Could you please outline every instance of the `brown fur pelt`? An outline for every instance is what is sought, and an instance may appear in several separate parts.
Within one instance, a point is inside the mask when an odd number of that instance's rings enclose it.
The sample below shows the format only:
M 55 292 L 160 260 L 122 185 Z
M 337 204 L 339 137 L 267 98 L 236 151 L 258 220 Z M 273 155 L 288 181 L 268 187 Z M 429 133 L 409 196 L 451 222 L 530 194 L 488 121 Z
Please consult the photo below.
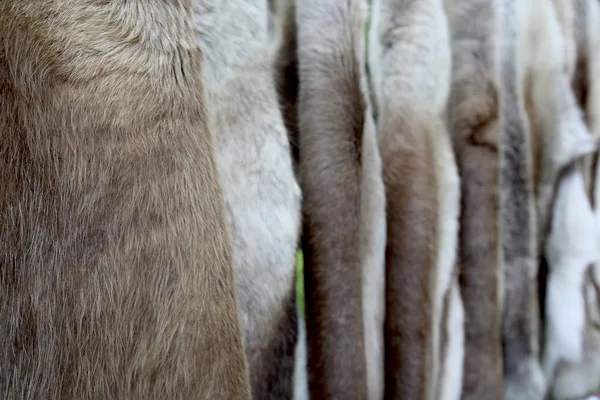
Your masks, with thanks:
M 460 281 L 465 310 L 465 360 L 462 399 L 501 399 L 503 395 L 502 358 L 500 330 L 502 306 L 501 285 L 502 269 L 500 239 L 500 155 L 498 146 L 500 141 L 498 82 L 496 13 L 494 0 L 454 0 L 449 2 L 448 14 L 453 52 L 453 76 L 448 110 L 449 122 L 461 178 L 462 199 L 459 242 Z
M 207 127 L 200 74 L 201 54 L 195 39 L 189 1 L 8 0 L 0 3 L 0 261 L 1 284 L 0 299 L 0 393 L 7 399 L 117 398 L 122 399 L 248 399 L 249 391 L 235 299 L 230 237 L 226 226 L 223 196 L 217 176 L 210 134 Z
M 432 319 L 431 314 L 435 275 L 437 201 L 435 171 L 432 167 L 434 154 L 432 147 L 434 128 L 426 123 L 418 124 L 409 117 L 387 115 L 386 107 L 380 105 L 379 130 L 384 182 L 386 188 L 387 210 L 386 286 L 397 290 L 386 290 L 386 398 L 426 398 L 432 384 L 430 372 L 433 362 L 431 348 Z M 412 231 L 411 235 L 406 235 L 407 230 Z
M 370 373 L 377 380 L 378 361 L 366 354 L 365 347 L 378 351 L 382 341 L 377 339 L 377 330 L 382 337 L 383 312 L 370 310 L 368 316 L 364 308 L 372 305 L 363 296 L 367 293 L 383 293 L 383 289 L 369 291 L 383 281 L 384 223 L 384 197 L 374 130 L 366 94 L 366 78 L 363 63 L 364 17 L 361 1 L 315 0 L 297 0 L 296 6 L 298 74 L 299 78 L 298 111 L 300 162 L 300 173 L 304 197 L 304 244 L 309 386 L 311 398 L 365 399 L 383 389 L 369 380 Z M 364 320 L 374 316 L 381 316 L 381 326 L 364 326 Z M 381 273 L 382 277 L 373 283 L 370 277 Z

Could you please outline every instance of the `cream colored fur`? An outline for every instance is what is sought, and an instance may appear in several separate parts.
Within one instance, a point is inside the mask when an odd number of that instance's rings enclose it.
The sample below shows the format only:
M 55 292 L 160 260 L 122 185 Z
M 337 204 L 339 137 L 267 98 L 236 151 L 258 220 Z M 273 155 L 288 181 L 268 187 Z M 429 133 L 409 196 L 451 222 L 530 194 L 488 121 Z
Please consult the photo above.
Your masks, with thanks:
M 385 195 L 381 172 L 381 160 L 377 144 L 376 131 L 369 106 L 367 112 L 363 142 L 363 175 L 361 221 L 361 250 L 363 266 L 363 307 L 365 338 L 365 344 L 369 400 L 383 399 L 384 387 L 384 336 L 383 329 L 385 314 L 385 256 L 386 234 Z M 365 93 L 367 86 L 366 79 L 362 79 L 362 86 Z M 364 53 L 364 46 L 360 46 L 361 53 Z
M 588 96 L 586 108 L 590 132 L 596 137 L 600 137 L 600 28 L 600 2 L 597 0 L 572 0 L 575 1 L 588 1 L 587 39 L 588 47 Z
M 434 148 L 438 180 L 439 212 L 440 219 L 438 229 L 438 267 L 434 302 L 433 321 L 434 336 L 433 340 L 434 362 L 434 377 L 437 387 L 434 391 L 436 400 L 459 400 L 462 392 L 462 379 L 464 348 L 464 311 L 459 289 L 457 276 L 454 272 L 456 260 L 458 241 L 460 202 L 460 184 L 458 172 L 449 136 L 442 130 L 437 138 L 437 144 Z M 444 300 L 448 292 L 450 292 L 448 319 L 446 327 L 442 323 L 442 312 L 444 305 Z M 447 331 L 448 341 L 445 356 L 440 353 L 441 336 L 443 331 Z
M 437 399 L 461 400 L 463 375 L 463 362 L 465 354 L 464 349 L 464 332 L 465 316 L 460 291 L 460 287 L 455 276 L 451 282 L 449 301 L 449 313 L 447 323 L 443 328 L 447 331 L 448 339 L 447 348 L 447 352 L 443 360 L 442 373 L 438 389 Z
M 527 71 L 526 76 L 531 79 L 533 112 L 530 116 L 535 135 L 539 135 L 542 150 L 539 179 L 536 183 L 538 222 L 538 239 L 543 240 L 549 219 L 554 188 L 559 171 L 574 160 L 597 149 L 597 141 L 591 138 L 571 88 L 568 73 L 568 62 L 565 52 L 566 45 L 556 14 L 549 0 L 532 0 L 525 2 L 518 2 L 521 41 L 519 63 Z
M 196 0 L 196 25 L 199 31 L 198 36 L 206 62 L 203 70 L 211 128 L 215 141 L 217 165 L 225 193 L 229 222 L 234 240 L 234 268 L 239 316 L 244 336 L 244 346 L 247 354 L 254 396 L 265 396 L 256 392 L 256 387 L 271 383 L 263 382 L 270 366 L 264 364 L 280 362 L 269 358 L 271 349 L 265 343 L 288 340 L 286 336 L 292 337 L 295 327 L 288 327 L 284 321 L 294 312 L 285 302 L 293 301 L 296 251 L 300 224 L 300 190 L 293 173 L 290 151 L 273 81 L 269 54 L 267 25 L 268 15 L 267 2 L 262 0 Z M 286 361 L 286 368 L 293 368 L 293 358 Z
M 372 115 L 368 82 L 366 78 L 365 61 L 364 57 L 359 57 L 361 65 L 361 86 L 367 105 L 365 120 L 365 131 L 363 139 L 363 175 L 361 222 L 361 250 L 363 266 L 363 309 L 365 333 L 365 345 L 367 368 L 367 381 L 369 400 L 378 400 L 383 398 L 384 390 L 384 336 L 383 329 L 385 313 L 385 256 L 386 234 L 385 193 L 381 173 L 381 160 L 377 143 L 376 130 Z M 364 34 L 366 19 L 370 14 L 366 2 L 361 0 L 363 18 L 357 22 L 355 29 L 357 53 L 361 55 L 366 53 Z

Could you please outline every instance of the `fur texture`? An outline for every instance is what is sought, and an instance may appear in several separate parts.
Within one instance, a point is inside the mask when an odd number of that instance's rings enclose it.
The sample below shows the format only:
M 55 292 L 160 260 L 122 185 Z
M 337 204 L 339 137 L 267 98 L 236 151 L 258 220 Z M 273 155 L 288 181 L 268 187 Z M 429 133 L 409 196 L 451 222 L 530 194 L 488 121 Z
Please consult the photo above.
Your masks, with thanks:
M 586 0 L 589 5 L 587 15 L 588 19 L 586 25 L 587 29 L 588 59 L 588 92 L 587 103 L 585 107 L 589 129 L 595 138 L 600 137 L 600 32 L 598 28 L 600 25 L 600 3 L 596 0 Z
M 443 363 L 441 370 L 437 392 L 436 399 L 464 399 L 463 379 L 465 354 L 465 312 L 457 278 L 456 276 L 446 297 L 448 313 L 447 322 L 443 327 L 447 341 L 446 346 L 442 346 L 446 350 L 441 352 Z
M 571 84 L 579 106 L 583 111 L 589 127 L 589 117 L 586 108 L 590 86 L 590 78 L 589 74 L 590 68 L 590 55 L 588 54 L 590 42 L 588 36 L 588 22 L 591 22 L 590 6 L 597 2 L 594 0 L 588 1 L 570 0 L 574 15 L 573 22 L 573 27 L 576 50 L 575 72 L 571 80 Z M 593 166 L 598 154 L 589 154 L 584 157 L 583 174 L 587 193 L 591 198 L 594 184 L 593 174 L 594 170 Z
M 563 361 L 558 364 L 552 384 L 549 391 L 552 399 L 561 399 L 577 398 L 600 390 L 600 332 L 598 328 L 600 324 L 600 271 L 598 259 L 587 271 L 583 292 L 585 303 L 586 326 L 583 333 L 582 354 L 580 362 L 576 363 Z M 600 184 L 599 180 L 600 174 L 600 164 L 596 164 L 594 189 L 596 229 L 600 232 L 600 200 Z
M 560 26 L 560 30 L 563 40 L 563 52 L 565 59 L 565 69 L 569 78 L 572 79 L 574 75 L 576 67 L 576 50 L 575 27 L 575 13 L 573 5 L 573 0 L 552 0 L 554 11 Z
M 600 333 L 597 328 L 600 322 L 600 304 L 598 300 L 600 295 L 598 284 L 600 276 L 600 269 L 598 259 L 589 269 L 583 291 L 586 301 L 586 323 L 583 335 L 583 348 L 581 361 L 577 363 L 563 361 L 558 364 L 553 382 L 550 391 L 552 397 L 558 399 L 580 397 L 600 389 Z M 586 118 L 590 130 L 593 135 L 598 136 L 598 127 L 596 114 L 600 115 L 600 110 L 593 111 L 598 108 L 595 101 L 599 96 L 598 88 L 600 84 L 598 65 L 600 46 L 600 33 L 597 28 L 600 21 L 600 3 L 596 0 L 572 0 L 575 11 L 575 27 L 577 50 L 577 67 L 573 86 L 581 107 L 585 110 Z M 600 165 L 595 159 L 597 155 L 587 156 L 584 165 L 584 173 L 591 188 L 590 197 L 595 204 L 595 215 L 599 219 L 600 201 L 600 184 L 598 183 Z M 600 229 L 600 221 L 596 224 Z
M 527 71 L 525 57 L 531 49 L 527 46 L 529 35 L 525 28 L 530 21 L 526 5 L 518 0 L 501 0 L 498 4 L 500 96 L 500 132 L 501 239 L 504 270 L 504 295 L 502 328 L 503 362 L 505 381 L 505 400 L 531 400 L 544 398 L 545 382 L 538 359 L 539 345 L 538 307 L 536 286 L 537 270 L 536 212 L 535 208 L 533 162 L 532 156 L 533 148 L 530 126 L 526 112 L 525 78 Z
M 546 295 L 546 320 L 544 358 L 544 372 L 548 383 L 552 380 L 557 363 L 562 360 L 573 363 L 579 363 L 582 356 L 582 341 L 586 320 L 583 288 L 586 271 L 590 265 L 600 258 L 600 236 L 597 231 L 596 219 L 586 194 L 580 165 L 571 168 L 560 181 L 554 205 L 551 230 L 546 243 L 545 253 L 550 270 Z
M 574 74 L 572 78 L 572 82 L 573 89 L 580 106 L 584 109 L 587 101 L 588 79 L 588 18 L 589 11 L 588 10 L 590 4 L 596 1 L 580 0 L 570 0 L 573 11 L 573 34 L 575 42 L 575 52 L 576 58 Z
M 600 5 L 598 0 L 571 0 L 575 11 L 575 33 L 577 49 L 577 68 L 573 85 L 581 106 L 584 111 L 590 132 L 596 137 L 600 137 L 600 81 L 597 76 L 600 76 L 600 33 L 597 28 L 600 23 Z
M 365 25 L 361 22 L 358 27 L 360 35 L 356 40 L 356 45 L 361 71 L 361 86 L 367 106 L 365 122 L 365 132 L 363 138 L 363 151 L 361 211 L 361 258 L 363 267 L 363 309 L 365 336 L 365 345 L 367 368 L 368 400 L 380 400 L 384 397 L 385 377 L 384 350 L 385 292 L 386 209 L 385 192 L 382 175 L 382 165 L 373 117 L 371 99 L 367 77 L 365 56 L 366 52 L 364 36 Z M 362 1 L 364 16 L 368 15 L 366 2 Z
M 292 398 L 294 362 L 297 335 L 297 319 L 295 303 L 295 264 L 300 222 L 300 189 L 294 177 L 288 141 L 279 107 L 271 70 L 266 21 L 268 17 L 267 2 L 262 0 L 196 0 L 196 23 L 199 41 L 207 62 L 203 72 L 206 88 L 211 128 L 214 136 L 217 165 L 224 190 L 229 222 L 234 240 L 233 256 L 239 315 L 244 336 L 244 346 L 248 361 L 253 397 L 259 399 L 271 398 L 275 399 Z
M 437 237 L 438 249 L 436 262 L 437 274 L 434 291 L 433 326 L 433 384 L 432 392 L 435 400 L 458 400 L 462 398 L 462 385 L 464 353 L 464 308 L 459 289 L 458 276 L 456 269 L 459 225 L 460 201 L 460 183 L 457 166 L 448 132 L 442 125 L 434 133 L 434 157 L 436 170 L 438 205 Z M 442 317 L 445 309 L 448 313 L 447 318 Z
M 525 103 L 529 122 L 531 149 L 517 153 L 507 147 L 504 160 L 509 160 L 511 151 L 523 165 L 518 175 L 508 162 L 503 170 L 517 178 L 512 180 L 506 175 L 506 182 L 518 183 L 523 189 L 531 178 L 535 186 L 537 229 L 523 229 L 523 220 L 532 221 L 531 215 L 526 218 L 522 211 L 528 209 L 524 202 L 520 207 L 509 189 L 506 193 L 506 212 L 512 214 L 513 228 L 510 224 L 505 227 L 504 246 L 506 265 L 506 296 L 504 326 L 505 372 L 509 375 L 507 383 L 507 396 L 526 396 L 522 398 L 538 398 L 543 390 L 542 380 L 534 379 L 533 374 L 538 375 L 537 349 L 538 345 L 537 308 L 532 300 L 535 290 L 530 282 L 537 274 L 535 257 L 540 254 L 546 235 L 556 184 L 560 171 L 575 160 L 595 150 L 598 144 L 589 135 L 569 83 L 568 64 L 565 42 L 554 8 L 549 0 L 539 0 L 515 3 L 511 0 L 503 0 L 505 11 L 512 3 L 514 16 L 504 15 L 503 25 L 514 31 L 510 38 L 506 37 L 505 61 L 502 65 L 503 86 L 515 86 L 515 95 L 505 103 L 506 127 L 515 126 L 522 130 L 520 110 L 510 111 L 517 104 Z M 527 165 L 526 152 L 532 152 L 531 165 Z M 530 196 L 523 191 L 523 201 Z M 539 387 L 535 389 L 532 382 L 538 382 Z M 532 171 L 530 177 L 526 171 L 529 167 Z M 513 50 L 512 40 L 517 48 Z M 510 82 L 516 78 L 516 85 Z
M 451 375 L 443 369 L 441 338 L 446 329 L 442 318 L 445 295 L 456 282 L 452 272 L 455 267 L 459 208 L 459 180 L 449 138 L 442 121 L 450 84 L 451 61 L 447 22 L 441 1 L 411 1 L 374 0 L 372 16 L 369 49 L 369 70 L 378 111 L 378 130 L 387 200 L 386 356 L 386 398 L 434 398 L 438 395 L 448 398 L 449 393 L 441 393 L 441 377 Z M 452 313 L 462 312 L 462 303 L 451 301 Z M 454 366 L 461 370 L 462 360 L 454 357 Z M 451 338 L 448 345 L 456 346 L 462 339 Z M 448 354 L 461 354 L 460 349 L 451 349 Z M 462 337 L 462 329 L 452 333 Z
M 465 360 L 462 399 L 501 398 L 503 391 L 502 360 L 500 329 L 502 304 L 501 286 L 502 272 L 500 237 L 500 155 L 499 92 L 497 8 L 497 0 L 446 0 L 445 4 L 449 21 L 453 54 L 453 66 L 452 83 L 448 108 L 448 118 L 461 177 L 462 191 L 462 201 L 460 225 L 459 262 L 461 290 L 467 323 L 465 327 Z
M 599 307 L 600 293 L 598 283 L 598 269 L 597 264 L 588 270 L 584 291 L 586 302 L 586 327 L 583 336 L 583 347 L 582 358 L 579 363 L 559 362 L 550 391 L 550 397 L 554 399 L 569 399 L 581 397 L 600 390 L 600 332 L 598 328 L 600 321 Z
M 287 132 L 297 177 L 300 178 L 298 171 L 299 153 L 297 109 L 298 95 L 298 85 L 297 34 L 295 0 L 272 0 L 275 4 L 275 12 L 277 23 L 277 37 L 273 62 L 273 72 L 277 88 L 280 107 L 282 109 L 284 121 Z
M 305 226 L 304 240 L 309 382 L 311 398 L 378 398 L 382 388 L 381 344 L 383 311 L 381 294 L 383 290 L 384 202 L 379 159 L 366 91 L 365 73 L 363 64 L 364 4 L 358 0 L 341 2 L 337 0 L 298 0 L 296 4 L 299 86 L 298 110 L 301 180 L 305 196 L 304 207 Z
M 125 399 L 246 399 L 249 392 L 234 293 L 230 238 L 226 224 L 224 203 L 215 165 L 200 76 L 201 54 L 194 37 L 191 3 L 175 0 L 167 2 L 66 0 L 12 0 L 0 2 L 0 154 L 0 263 L 2 289 L 0 293 L 0 371 L 0 391 L 6 399 L 118 398 Z
M 296 352 L 294 382 L 294 400 L 309 400 L 308 387 L 307 364 L 307 349 L 306 326 L 306 321 L 301 317 L 299 309 L 298 312 L 298 338 Z
M 385 191 L 382 178 L 381 161 L 377 140 L 375 127 L 369 108 L 367 112 L 365 131 L 363 139 L 363 156 L 361 210 L 361 248 L 363 296 L 363 309 L 367 371 L 368 400 L 374 400 L 382 399 L 384 392 L 384 333 L 385 311 L 385 257 L 386 235 Z M 367 88 L 367 83 L 364 79 L 362 87 Z M 363 77 L 367 78 L 363 70 Z M 368 96 L 364 95 L 368 102 Z
M 525 71 L 527 100 L 531 105 L 528 110 L 534 141 L 538 142 L 538 154 L 534 154 L 534 173 L 538 220 L 538 241 L 542 243 L 547 233 L 548 223 L 558 175 L 562 169 L 575 160 L 596 150 L 598 146 L 597 140 L 590 136 L 581 112 L 571 87 L 567 69 L 567 59 L 565 53 L 564 38 L 555 12 L 549 0 L 537 0 L 519 3 L 522 43 L 519 63 Z

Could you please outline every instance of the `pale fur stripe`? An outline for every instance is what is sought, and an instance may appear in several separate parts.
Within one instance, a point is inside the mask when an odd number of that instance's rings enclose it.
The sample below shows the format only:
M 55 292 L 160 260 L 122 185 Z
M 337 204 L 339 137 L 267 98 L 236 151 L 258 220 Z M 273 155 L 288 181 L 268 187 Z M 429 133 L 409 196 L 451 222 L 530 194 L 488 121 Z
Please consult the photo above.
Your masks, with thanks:
M 364 58 L 359 56 L 361 66 L 361 89 L 367 105 L 366 110 L 363 143 L 363 163 L 362 204 L 361 239 L 363 271 L 363 305 L 367 370 L 367 384 L 369 400 L 381 400 L 384 395 L 384 329 L 385 307 L 385 257 L 386 235 L 386 216 L 385 191 L 382 179 L 381 160 L 377 143 L 376 130 L 373 119 Z M 365 54 L 364 29 L 365 19 L 361 18 L 357 22 L 360 34 L 356 46 L 359 55 Z M 363 0 L 362 16 L 366 17 L 369 13 Z
M 433 375 L 436 381 L 433 385 L 440 386 L 440 378 L 443 373 L 442 368 L 447 361 L 441 356 L 441 333 L 445 328 L 442 324 L 442 315 L 444 303 L 444 299 L 449 291 L 453 291 L 453 274 L 456 264 L 456 260 L 458 240 L 458 221 L 460 209 L 460 183 L 456 163 L 447 132 L 440 123 L 440 129 L 436 133 L 434 150 L 438 181 L 438 233 L 437 278 L 434 291 L 433 310 L 433 352 L 434 356 Z M 452 293 L 452 307 L 460 307 L 463 313 L 460 292 Z M 460 343 L 464 343 L 464 326 L 459 331 L 451 332 L 453 336 L 461 336 Z M 462 377 L 462 371 L 463 367 L 461 358 L 461 363 L 453 366 L 459 367 L 460 371 L 454 371 Z M 452 348 L 448 353 L 451 357 L 456 355 L 449 353 L 459 351 Z M 457 390 L 460 397 L 462 385 L 458 384 Z M 442 399 L 446 398 L 446 392 L 442 391 Z M 454 299 L 455 295 L 459 297 L 460 304 Z M 455 347 L 458 339 L 453 337 Z M 459 350 L 464 353 L 464 347 Z M 459 311 L 450 309 L 455 313 Z
M 363 270 L 363 305 L 367 370 L 367 384 L 369 396 L 369 400 L 377 400 L 382 398 L 384 393 L 384 336 L 385 298 L 385 256 L 386 232 L 385 195 L 381 172 L 381 161 L 375 135 L 375 128 L 371 117 L 367 114 L 366 119 L 363 146 L 363 169 L 361 239 Z
M 455 276 L 451 283 L 449 301 L 449 312 L 446 326 L 442 327 L 447 331 L 448 339 L 446 348 L 446 352 L 440 376 L 439 386 L 440 388 L 438 400 L 460 400 L 462 393 L 463 367 L 465 351 L 465 343 L 464 332 L 465 316 L 457 278 Z
M 309 400 L 307 366 L 307 357 L 306 350 L 307 352 L 306 333 L 306 323 L 300 312 L 299 308 L 297 305 L 298 327 L 298 340 L 296 345 L 295 356 L 294 383 L 294 400 Z
M 583 333 L 586 321 L 583 288 L 585 273 L 589 265 L 596 261 L 600 252 L 600 238 L 597 231 L 596 220 L 585 191 L 581 167 L 573 167 L 561 180 L 558 188 L 552 216 L 552 227 L 546 243 L 545 252 L 549 267 L 548 286 L 546 296 L 546 317 L 544 371 L 547 380 L 552 381 L 556 364 L 562 360 L 572 363 L 579 363 L 581 359 Z

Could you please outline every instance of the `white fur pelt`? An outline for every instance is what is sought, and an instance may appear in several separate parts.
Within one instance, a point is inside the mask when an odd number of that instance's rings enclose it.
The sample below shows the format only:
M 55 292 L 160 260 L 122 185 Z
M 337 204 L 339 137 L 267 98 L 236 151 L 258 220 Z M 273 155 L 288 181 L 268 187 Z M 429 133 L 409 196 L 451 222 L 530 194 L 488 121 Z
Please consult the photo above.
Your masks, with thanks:
M 559 184 L 553 209 L 551 230 L 546 242 L 545 253 L 549 268 L 549 273 L 545 303 L 546 307 L 546 318 L 544 364 L 544 371 L 547 381 L 553 380 L 555 368 L 559 361 L 566 361 L 572 363 L 579 363 L 582 356 L 582 341 L 586 321 L 584 295 L 584 285 L 585 273 L 589 266 L 597 260 L 600 253 L 600 238 L 598 234 L 596 218 L 586 193 L 581 168 L 578 164 L 572 167 L 561 180 Z
M 300 312 L 299 307 L 297 307 L 298 323 L 298 340 L 296 345 L 295 358 L 294 389 L 294 400 L 309 400 L 307 366 L 307 361 L 306 322 Z
M 584 309 L 585 315 L 585 325 L 581 340 L 581 357 L 576 361 L 560 361 L 557 366 L 554 377 L 549 389 L 550 397 L 554 399 L 570 399 L 584 396 L 594 392 L 600 390 L 600 329 L 600 286 L 600 261 L 598 257 L 589 269 L 580 295 L 585 299 Z M 596 233 L 600 232 L 600 185 L 600 164 L 598 162 L 595 173 L 594 191 L 595 205 L 594 216 L 596 227 Z M 596 246 L 600 246 L 600 240 L 596 238 Z M 579 221 L 587 226 L 588 222 Z
M 600 390 L 600 329 L 600 293 L 598 284 L 600 280 L 600 260 L 596 260 L 590 268 L 581 293 L 585 298 L 586 321 L 584 331 L 582 335 L 582 354 L 579 362 L 562 361 L 558 363 L 554 379 L 550 388 L 551 397 L 557 399 L 576 398 Z M 596 0 L 571 0 L 575 13 L 575 26 L 577 49 L 577 56 L 579 63 L 583 63 L 583 77 L 579 77 L 584 83 L 587 95 L 582 106 L 585 110 L 589 129 L 591 134 L 597 138 L 600 134 L 600 29 L 600 3 Z M 587 157 L 586 171 L 592 178 L 592 194 L 597 228 L 600 232 L 600 163 L 596 163 L 596 171 L 592 169 L 592 157 Z

